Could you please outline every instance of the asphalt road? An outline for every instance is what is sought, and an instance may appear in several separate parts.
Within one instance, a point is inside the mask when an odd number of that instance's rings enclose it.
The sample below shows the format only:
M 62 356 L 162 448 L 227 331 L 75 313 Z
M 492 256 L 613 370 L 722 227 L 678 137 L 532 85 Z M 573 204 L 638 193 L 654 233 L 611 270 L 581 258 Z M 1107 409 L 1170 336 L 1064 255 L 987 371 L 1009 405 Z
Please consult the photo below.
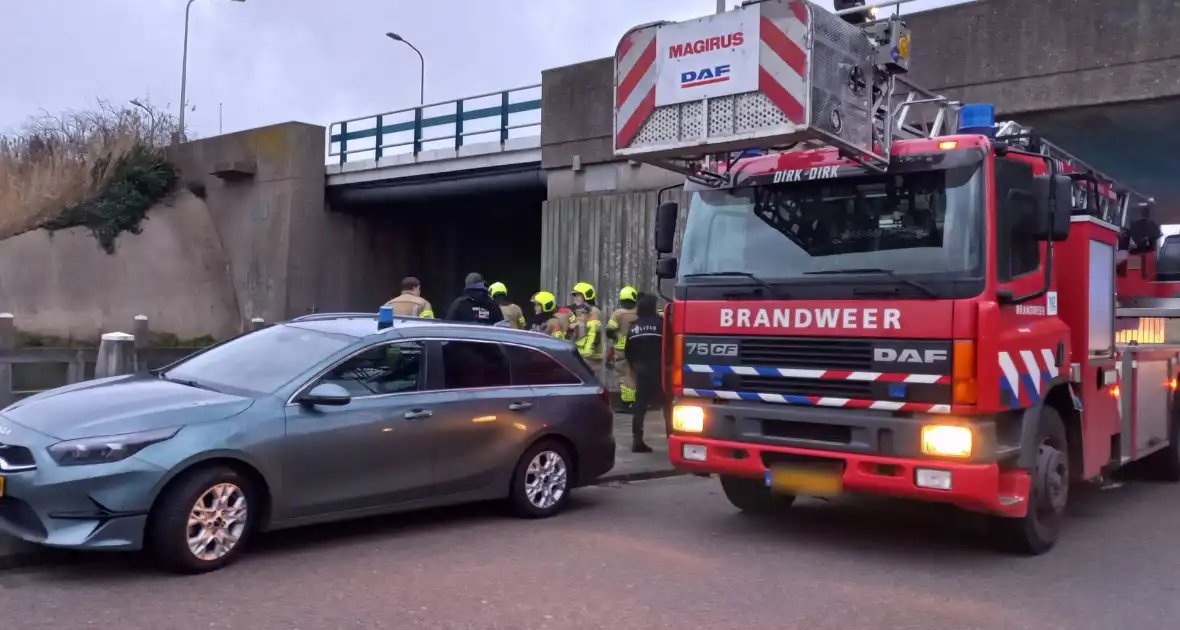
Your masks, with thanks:
M 1180 487 L 1133 483 L 1114 490 L 1075 492 L 1068 533 L 1052 554 L 1031 559 L 998 554 L 980 540 L 977 521 L 944 510 L 863 500 L 835 503 L 804 501 L 789 519 L 770 523 L 738 514 L 728 505 L 714 480 L 684 477 L 582 490 L 572 510 L 554 520 L 529 522 L 512 519 L 494 507 L 469 508 L 277 534 L 258 540 L 259 547 L 234 567 L 201 577 L 173 577 L 158 574 L 140 561 L 107 557 L 78 564 L 0 573 L 0 616 L 3 626 L 22 630 L 118 627 L 122 630 L 419 628 L 608 629 L 704 628 L 847 629 L 1172 630 L 1180 624 L 1180 550 L 1172 544 L 1180 517 Z

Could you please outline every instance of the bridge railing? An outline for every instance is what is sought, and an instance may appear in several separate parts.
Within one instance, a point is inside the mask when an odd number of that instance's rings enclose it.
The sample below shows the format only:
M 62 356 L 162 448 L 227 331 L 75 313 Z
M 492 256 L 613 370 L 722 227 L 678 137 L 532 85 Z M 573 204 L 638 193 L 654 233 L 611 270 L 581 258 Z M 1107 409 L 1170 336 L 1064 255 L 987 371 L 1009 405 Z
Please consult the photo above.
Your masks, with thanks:
M 351 161 L 380 159 L 392 154 L 412 154 L 416 156 L 426 150 L 450 148 L 457 152 L 465 145 L 496 141 L 502 145 L 511 138 L 540 135 L 541 120 L 541 85 L 528 86 L 435 103 L 332 123 L 328 128 L 329 161 L 344 164 Z

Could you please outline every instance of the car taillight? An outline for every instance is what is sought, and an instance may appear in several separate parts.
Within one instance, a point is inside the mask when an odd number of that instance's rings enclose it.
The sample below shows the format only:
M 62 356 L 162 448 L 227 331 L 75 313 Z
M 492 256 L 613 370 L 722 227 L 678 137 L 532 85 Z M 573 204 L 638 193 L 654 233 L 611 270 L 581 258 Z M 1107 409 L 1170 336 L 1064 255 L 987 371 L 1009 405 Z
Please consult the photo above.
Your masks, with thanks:
M 602 401 L 609 406 L 611 401 L 610 400 L 610 395 L 609 391 L 604 388 L 600 388 L 596 391 Z

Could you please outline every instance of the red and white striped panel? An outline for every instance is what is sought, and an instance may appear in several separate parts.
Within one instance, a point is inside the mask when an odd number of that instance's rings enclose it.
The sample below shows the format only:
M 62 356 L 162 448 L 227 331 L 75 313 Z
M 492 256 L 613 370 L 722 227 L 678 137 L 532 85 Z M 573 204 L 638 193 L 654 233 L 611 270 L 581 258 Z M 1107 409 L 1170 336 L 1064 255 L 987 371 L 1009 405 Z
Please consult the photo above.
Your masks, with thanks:
M 617 48 L 615 59 L 616 72 L 615 111 L 615 149 L 629 147 L 655 106 L 657 75 L 656 58 L 657 54 L 656 27 L 651 26 L 632 31 L 623 38 Z
M 801 0 L 761 2 L 759 73 L 759 90 L 784 113 L 785 117 L 793 123 L 802 125 L 807 123 L 808 84 L 807 79 L 808 54 L 807 49 L 807 37 L 810 15 L 807 3 Z

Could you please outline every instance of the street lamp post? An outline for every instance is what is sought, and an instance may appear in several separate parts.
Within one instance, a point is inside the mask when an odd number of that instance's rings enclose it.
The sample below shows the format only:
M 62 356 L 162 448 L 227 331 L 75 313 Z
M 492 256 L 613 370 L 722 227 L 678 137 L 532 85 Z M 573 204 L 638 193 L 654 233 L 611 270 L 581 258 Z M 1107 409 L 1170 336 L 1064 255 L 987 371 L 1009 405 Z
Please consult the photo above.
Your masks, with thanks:
M 420 60 L 420 106 L 424 104 L 424 75 L 425 71 L 424 64 L 424 59 L 422 53 L 411 43 L 396 33 L 389 32 L 385 35 L 393 40 L 401 42 L 410 47 L 418 56 Z
M 180 110 L 178 122 L 178 142 L 184 142 L 186 99 L 187 69 L 187 59 L 190 13 L 191 7 L 196 0 L 188 0 L 186 7 L 183 46 L 180 102 Z M 236 2 L 244 2 L 247 0 L 230 0 Z

